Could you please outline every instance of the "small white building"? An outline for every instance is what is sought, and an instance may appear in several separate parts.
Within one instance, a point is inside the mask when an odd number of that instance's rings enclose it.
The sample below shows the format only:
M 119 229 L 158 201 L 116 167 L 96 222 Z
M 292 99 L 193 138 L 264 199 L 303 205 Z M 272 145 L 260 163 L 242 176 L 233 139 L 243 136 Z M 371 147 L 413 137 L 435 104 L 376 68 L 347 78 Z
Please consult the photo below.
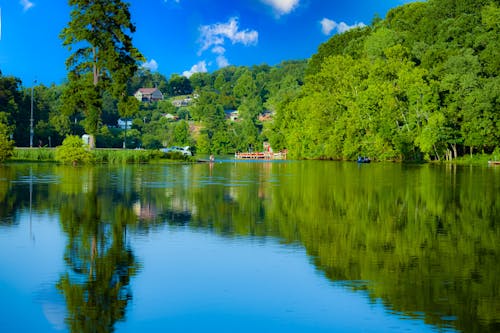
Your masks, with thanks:
M 141 88 L 137 90 L 137 91 L 134 95 L 135 98 L 142 102 L 152 102 L 159 101 L 164 99 L 162 92 L 157 88 Z
M 84 144 L 89 145 L 90 141 L 90 135 L 86 134 L 83 134 L 82 136 L 82 140 Z

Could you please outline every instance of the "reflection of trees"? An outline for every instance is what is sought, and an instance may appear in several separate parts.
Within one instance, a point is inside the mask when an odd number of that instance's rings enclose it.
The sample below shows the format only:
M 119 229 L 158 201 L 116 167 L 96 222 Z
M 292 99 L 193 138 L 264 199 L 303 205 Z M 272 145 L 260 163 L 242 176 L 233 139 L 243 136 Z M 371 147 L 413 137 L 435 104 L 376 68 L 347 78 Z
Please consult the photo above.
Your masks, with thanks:
M 303 178 L 287 184 L 279 191 L 279 208 L 291 225 L 296 224 L 301 241 L 320 268 L 333 280 L 360 280 L 373 282 L 369 287 L 369 296 L 383 300 L 394 310 L 409 314 L 425 311 L 425 321 L 438 325 L 448 324 L 442 318 L 450 315 L 458 317 L 454 325 L 467 332 L 497 332 L 500 319 L 499 277 L 500 241 L 500 205 L 497 199 L 498 185 L 478 186 L 485 179 L 478 175 L 479 169 L 473 173 L 458 172 L 453 168 L 444 172 L 431 167 L 387 168 L 381 165 L 371 166 L 370 170 L 348 167 L 344 164 L 333 170 L 323 169 L 307 175 L 308 186 L 298 187 L 306 182 L 305 173 L 299 173 Z M 334 177 L 335 172 L 343 177 Z
M 368 281 L 368 284 L 355 284 L 351 287 L 366 289 L 371 298 L 382 300 L 390 309 L 412 316 L 425 316 L 426 321 L 438 326 L 452 325 L 467 332 L 497 332 L 500 324 L 500 269 L 498 265 L 500 258 L 500 208 L 498 180 L 489 168 L 470 171 L 449 166 L 445 170 L 430 166 L 369 165 L 369 169 L 351 163 L 303 163 L 275 164 L 269 176 L 266 164 L 250 164 L 237 167 L 245 169 L 245 178 L 257 180 L 238 187 L 214 186 L 192 191 L 193 204 L 197 209 L 190 226 L 210 228 L 221 234 L 276 236 L 287 242 L 300 241 L 314 259 L 315 265 L 334 281 Z M 446 321 L 451 315 L 456 321 Z M 278 182 L 270 181 L 277 176 Z
M 62 227 L 68 238 L 65 256 L 65 260 L 70 270 L 61 276 L 57 286 L 63 293 L 66 299 L 68 313 L 67 322 L 71 332 L 112 332 L 116 321 L 124 319 L 126 306 L 131 297 L 129 286 L 131 276 L 136 274 L 138 265 L 131 250 L 126 243 L 127 225 L 135 221 L 135 216 L 126 202 L 122 203 L 115 202 L 113 192 L 99 187 L 92 170 L 87 170 L 88 174 L 72 175 L 84 177 L 84 182 L 76 182 L 86 189 L 85 192 L 71 192 L 62 196 L 60 210 Z
M 368 281 L 350 286 L 354 289 L 364 289 L 372 299 L 381 299 L 390 310 L 424 317 L 426 321 L 438 326 L 448 325 L 442 316 L 451 315 L 458 319 L 450 324 L 466 332 L 499 332 L 500 312 L 500 225 L 499 174 L 497 169 L 391 165 L 377 164 L 359 166 L 355 164 L 322 162 L 287 163 L 242 163 L 235 166 L 229 163 L 217 164 L 210 170 L 209 165 L 171 166 L 129 166 L 121 168 L 105 168 L 79 169 L 60 167 L 43 172 L 57 175 L 57 182 L 37 183 L 34 190 L 36 209 L 60 214 L 62 227 L 68 238 L 65 256 L 69 269 L 57 283 L 66 298 L 70 328 L 74 331 L 111 331 L 115 322 L 124 318 L 128 299 L 130 278 L 137 272 L 138 264 L 126 242 L 127 232 L 148 232 L 167 223 L 211 230 L 222 235 L 274 236 L 287 243 L 301 242 L 318 267 L 333 281 Z M 29 202 L 25 184 L 16 186 L 0 183 L 0 190 L 9 194 L 4 197 L 14 199 L 13 205 L 26 208 Z M 4 178 L 12 179 L 14 173 L 29 174 L 16 167 Z
M 0 206 L 0 226 L 4 224 L 8 225 L 12 223 L 12 216 L 14 213 L 16 205 L 17 197 L 13 195 L 12 190 L 12 183 L 8 180 L 13 179 L 15 171 L 11 168 L 7 166 L 0 165 L 0 202 L 2 203 Z
M 17 164 L 19 165 L 0 165 L 0 224 L 10 225 L 19 222 L 16 215 L 24 210 L 26 211 L 30 209 L 30 202 L 37 203 L 42 203 L 40 209 L 47 208 L 51 205 L 47 203 L 48 191 L 47 183 L 51 181 L 49 176 L 47 179 L 38 179 L 36 174 L 45 173 L 49 168 L 45 165 Z M 32 194 L 32 200 L 29 199 Z

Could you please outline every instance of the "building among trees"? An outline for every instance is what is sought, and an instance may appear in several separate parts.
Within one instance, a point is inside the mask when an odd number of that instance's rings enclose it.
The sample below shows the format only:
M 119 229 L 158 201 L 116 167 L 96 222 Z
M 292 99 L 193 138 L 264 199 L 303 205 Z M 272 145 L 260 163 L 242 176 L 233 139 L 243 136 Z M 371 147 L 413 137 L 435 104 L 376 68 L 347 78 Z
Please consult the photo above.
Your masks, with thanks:
M 138 100 L 142 102 L 154 102 L 158 101 L 163 100 L 163 95 L 161 91 L 157 88 L 141 88 L 137 90 L 137 91 L 134 95 L 137 99 Z

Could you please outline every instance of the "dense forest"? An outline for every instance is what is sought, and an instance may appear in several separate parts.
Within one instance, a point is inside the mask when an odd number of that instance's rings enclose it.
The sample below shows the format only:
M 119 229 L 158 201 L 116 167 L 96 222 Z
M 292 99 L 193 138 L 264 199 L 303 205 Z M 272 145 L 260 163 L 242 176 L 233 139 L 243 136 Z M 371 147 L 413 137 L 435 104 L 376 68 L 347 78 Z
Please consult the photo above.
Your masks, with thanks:
M 335 36 L 320 46 L 310 59 L 284 62 L 275 66 L 257 65 L 250 67 L 229 66 L 211 73 L 197 73 L 189 77 L 174 75 L 170 77 L 141 68 L 128 81 L 126 90 L 130 97 L 141 87 L 156 87 L 164 93 L 165 100 L 152 103 L 142 103 L 124 113 L 112 92 L 104 91 L 100 97 L 102 107 L 96 139 L 97 147 L 158 148 L 171 145 L 192 145 L 197 152 L 220 154 L 262 149 L 262 142 L 269 141 L 275 150 L 287 149 L 292 158 L 350 160 L 362 155 L 378 160 L 434 160 L 453 159 L 468 154 L 498 151 L 500 146 L 500 6 L 500 0 L 430 0 L 425 2 L 414 2 L 392 9 L 384 19 L 375 17 L 370 26 L 356 28 Z M 84 135 L 85 113 L 81 108 L 64 105 L 64 96 L 76 88 L 67 82 L 60 85 L 37 85 L 31 92 L 18 78 L 0 75 L 0 136 L 10 136 L 17 146 L 29 146 L 30 101 L 33 92 L 35 121 L 35 145 L 56 146 L 69 134 Z M 120 128 L 117 124 L 119 117 L 131 120 L 131 128 Z

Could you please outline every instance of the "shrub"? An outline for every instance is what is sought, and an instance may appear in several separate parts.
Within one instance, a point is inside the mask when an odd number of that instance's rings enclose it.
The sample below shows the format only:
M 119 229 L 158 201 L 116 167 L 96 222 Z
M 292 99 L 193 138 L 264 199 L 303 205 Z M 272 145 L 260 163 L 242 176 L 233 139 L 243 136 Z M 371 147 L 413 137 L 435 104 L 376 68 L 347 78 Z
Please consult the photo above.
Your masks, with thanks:
M 80 137 L 71 135 L 66 137 L 63 142 L 62 145 L 56 148 L 56 160 L 63 163 L 73 165 L 91 163 L 92 161 L 92 155 L 88 148 L 88 146 L 84 144 Z

